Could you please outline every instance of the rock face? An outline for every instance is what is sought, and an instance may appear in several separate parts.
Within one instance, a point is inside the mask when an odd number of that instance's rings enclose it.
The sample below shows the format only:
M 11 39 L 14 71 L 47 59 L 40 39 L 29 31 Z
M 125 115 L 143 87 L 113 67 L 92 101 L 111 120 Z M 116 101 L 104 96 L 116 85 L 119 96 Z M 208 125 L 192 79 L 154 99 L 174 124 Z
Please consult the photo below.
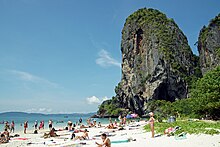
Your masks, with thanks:
M 197 60 L 196 56 L 194 56 L 190 48 L 186 37 L 173 20 L 166 17 L 167 16 L 157 10 L 144 8 L 137 11 L 127 18 L 122 33 L 121 49 L 122 55 L 122 77 L 121 81 L 115 89 L 116 95 L 112 103 L 118 107 L 134 112 L 140 115 L 143 115 L 145 111 L 145 104 L 151 100 L 163 100 L 174 101 L 178 99 L 187 98 L 188 94 L 188 87 L 190 78 L 196 74 Z M 97 114 L 101 114 L 100 110 Z
M 211 20 L 209 25 L 207 26 L 209 27 L 204 26 L 200 32 L 199 37 L 198 45 L 198 49 L 200 56 L 200 61 L 201 69 L 203 74 L 207 71 L 212 69 L 219 65 L 220 65 L 220 14 L 218 14 L 215 18 Z

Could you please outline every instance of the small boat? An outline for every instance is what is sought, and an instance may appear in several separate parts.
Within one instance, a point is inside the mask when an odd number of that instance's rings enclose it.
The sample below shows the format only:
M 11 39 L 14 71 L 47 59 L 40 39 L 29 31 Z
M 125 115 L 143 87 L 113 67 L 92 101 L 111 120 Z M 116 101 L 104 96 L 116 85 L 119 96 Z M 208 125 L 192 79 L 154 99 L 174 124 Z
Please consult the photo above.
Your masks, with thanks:
M 68 118 L 68 116 L 64 116 L 64 118 Z

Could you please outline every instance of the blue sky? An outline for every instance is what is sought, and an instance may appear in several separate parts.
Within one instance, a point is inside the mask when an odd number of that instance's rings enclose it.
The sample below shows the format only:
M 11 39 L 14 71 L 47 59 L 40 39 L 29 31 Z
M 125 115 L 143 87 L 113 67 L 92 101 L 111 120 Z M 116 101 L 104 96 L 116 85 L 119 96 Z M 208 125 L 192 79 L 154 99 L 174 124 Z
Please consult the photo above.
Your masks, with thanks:
M 169 18 L 173 18 L 178 25 L 187 37 L 190 45 L 194 53 L 198 54 L 194 44 L 197 40 L 199 31 L 203 25 L 207 25 L 210 19 L 216 16 L 220 11 L 220 0 L 186 0 L 182 1 L 172 0 L 113 0 L 109 1 L 97 0 L 0 0 L 0 64 L 0 112 L 7 111 L 21 111 L 30 112 L 53 113 L 92 112 L 96 111 L 99 104 L 104 100 L 114 96 L 114 89 L 121 78 L 121 71 L 120 67 L 121 59 L 120 43 L 121 39 L 121 31 L 127 17 L 135 11 L 144 7 L 157 9 L 166 14 Z

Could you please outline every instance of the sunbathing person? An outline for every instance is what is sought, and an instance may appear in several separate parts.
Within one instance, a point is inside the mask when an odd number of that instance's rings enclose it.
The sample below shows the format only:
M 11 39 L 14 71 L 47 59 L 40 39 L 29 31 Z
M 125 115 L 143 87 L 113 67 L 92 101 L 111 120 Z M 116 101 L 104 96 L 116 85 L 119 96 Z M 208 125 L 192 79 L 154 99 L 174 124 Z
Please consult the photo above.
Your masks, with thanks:
M 53 127 L 49 133 L 44 133 L 44 137 L 43 135 L 44 138 L 57 137 L 61 135 L 57 135 L 55 132 L 55 129 Z
M 101 136 L 101 138 L 103 142 L 101 143 L 94 142 L 99 146 L 97 147 L 111 147 L 111 142 L 109 138 L 107 138 L 107 136 L 104 132 Z
M 85 129 L 82 136 L 76 136 L 74 135 L 76 134 L 72 133 L 71 139 L 78 140 L 78 139 L 81 140 L 85 140 L 89 139 L 88 132 L 88 131 L 89 130 Z
M 3 134 L 1 134 L 0 139 L 0 144 L 7 143 L 8 143 L 7 137 Z
M 0 139 L 0 144 L 4 143 L 8 143 L 10 139 L 8 130 L 5 128 L 5 131 L 1 134 Z
M 110 129 L 117 129 L 117 127 L 112 124 L 114 123 L 111 123 L 105 128 Z
M 82 124 L 80 127 L 81 129 L 84 128 L 89 128 L 89 127 Z

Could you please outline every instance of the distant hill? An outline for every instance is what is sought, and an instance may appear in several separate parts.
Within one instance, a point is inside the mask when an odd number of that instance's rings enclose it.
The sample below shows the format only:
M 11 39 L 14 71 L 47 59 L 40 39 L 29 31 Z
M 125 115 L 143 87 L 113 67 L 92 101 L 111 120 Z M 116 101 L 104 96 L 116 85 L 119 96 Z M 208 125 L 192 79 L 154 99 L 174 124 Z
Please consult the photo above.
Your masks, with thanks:
M 2 112 L 4 113 L 0 113 L 0 116 L 8 116 L 12 115 L 15 116 L 13 115 L 20 116 L 31 116 L 29 115 L 34 116 L 68 116 L 73 115 L 77 117 L 78 116 L 91 116 L 95 114 L 96 114 L 96 112 L 86 113 L 78 113 L 64 114 L 66 113 L 62 114 L 49 114 L 35 113 L 18 112 Z

